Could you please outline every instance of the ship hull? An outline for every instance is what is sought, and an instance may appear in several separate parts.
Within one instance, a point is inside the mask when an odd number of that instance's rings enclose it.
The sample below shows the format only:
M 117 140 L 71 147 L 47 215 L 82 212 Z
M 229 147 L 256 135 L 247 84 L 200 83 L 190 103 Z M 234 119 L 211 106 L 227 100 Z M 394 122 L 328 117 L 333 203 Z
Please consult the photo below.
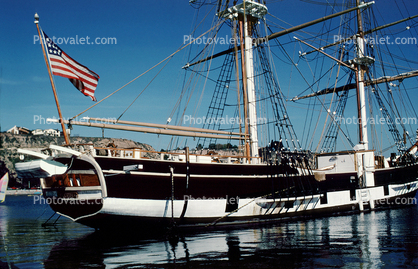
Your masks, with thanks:
M 393 168 L 377 169 L 373 172 L 375 179 L 375 186 L 358 188 L 361 182 L 355 171 L 326 173 L 324 177 L 320 179 L 309 173 L 304 174 L 303 170 L 280 166 L 261 164 L 257 165 L 209 163 L 192 163 L 157 160 L 102 157 L 94 157 L 94 174 L 103 175 L 103 180 L 97 180 L 95 186 L 61 186 L 58 192 L 53 192 L 53 188 L 44 188 L 44 195 L 51 198 L 55 195 L 68 199 L 66 203 L 57 204 L 58 199 L 52 199 L 51 207 L 60 214 L 96 229 L 143 230 L 163 231 L 169 228 L 192 230 L 251 225 L 286 220 L 290 218 L 307 218 L 325 214 L 335 214 L 373 210 L 390 206 L 401 206 L 409 204 L 416 204 L 415 196 L 418 189 L 417 165 Z M 73 162 L 73 171 L 86 171 L 86 165 L 81 162 Z M 70 163 L 70 158 L 56 158 L 55 160 L 66 164 Z M 96 191 L 84 195 L 78 195 L 88 188 Z
M 321 204 L 321 197 L 297 197 L 290 207 L 288 199 L 271 201 L 263 206 L 254 199 L 242 199 L 240 204 L 243 208 L 232 214 L 225 213 L 226 200 L 212 201 L 188 201 L 188 212 L 184 218 L 180 217 L 182 208 L 185 201 L 178 200 L 174 201 L 174 212 L 172 216 L 170 206 L 171 202 L 167 200 L 142 200 L 110 198 L 104 199 L 103 209 L 97 214 L 91 217 L 78 220 L 82 224 L 101 230 L 110 230 L 115 231 L 115 226 L 119 232 L 123 231 L 142 230 L 147 233 L 152 232 L 162 232 L 172 228 L 189 231 L 196 230 L 205 230 L 231 228 L 267 224 L 292 220 L 317 217 L 326 215 L 360 213 L 364 211 L 384 209 L 390 207 L 396 207 L 416 204 L 416 197 L 418 181 L 409 184 L 390 186 L 390 189 L 403 188 L 403 194 L 397 194 L 389 196 L 377 196 L 368 201 L 363 201 L 340 198 L 349 195 L 350 191 L 327 192 L 328 201 L 327 205 Z M 367 191 L 377 193 L 383 193 L 383 188 L 369 188 Z M 356 191 L 360 196 L 364 189 Z M 375 205 L 371 209 L 371 204 Z

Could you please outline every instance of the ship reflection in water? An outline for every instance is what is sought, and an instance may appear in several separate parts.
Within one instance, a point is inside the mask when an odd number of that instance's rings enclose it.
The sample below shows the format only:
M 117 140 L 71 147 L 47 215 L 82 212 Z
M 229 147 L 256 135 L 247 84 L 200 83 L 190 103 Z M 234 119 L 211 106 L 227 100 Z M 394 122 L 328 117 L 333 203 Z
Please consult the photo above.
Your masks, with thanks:
M 55 268 L 62 265 L 63 260 L 71 268 L 81 267 L 86 264 L 114 268 L 123 267 L 170 268 L 174 265 L 180 267 L 209 267 L 260 268 L 343 267 L 381 267 L 387 265 L 406 265 L 414 267 L 418 266 L 418 235 L 415 228 L 417 208 L 405 208 L 360 215 L 329 217 L 313 220 L 290 222 L 268 227 L 240 230 L 220 231 L 179 237 L 178 241 L 160 240 L 145 240 L 141 242 L 119 238 L 107 237 L 99 233 L 94 233 L 80 239 L 63 241 L 55 246 L 45 262 L 45 268 Z
M 240 230 L 214 231 L 183 235 L 169 239 L 161 235 L 147 238 L 140 238 L 134 234 L 121 235 L 98 232 L 67 220 L 60 219 L 55 226 L 42 227 L 41 225 L 53 212 L 47 207 L 31 204 L 32 197 L 8 197 L 6 203 L 0 207 L 1 229 L 4 238 L 3 243 L 7 248 L 7 256 L 2 246 L 0 260 L 4 264 L 8 261 L 19 268 L 186 268 L 201 267 L 205 268 L 226 267 L 252 268 L 351 267 L 355 268 L 364 267 L 418 267 L 418 233 L 416 226 L 418 219 L 418 207 L 414 206 L 352 215 L 327 217 L 279 223 L 271 226 L 249 228 Z

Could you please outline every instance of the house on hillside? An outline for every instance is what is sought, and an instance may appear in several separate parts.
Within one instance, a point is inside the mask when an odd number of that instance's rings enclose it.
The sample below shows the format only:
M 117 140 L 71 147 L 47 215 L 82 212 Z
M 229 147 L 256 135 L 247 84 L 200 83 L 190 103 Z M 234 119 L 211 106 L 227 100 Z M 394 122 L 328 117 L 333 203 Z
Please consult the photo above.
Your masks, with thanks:
M 37 130 L 33 130 L 32 133 L 34 135 L 40 135 L 49 136 L 58 137 L 62 136 L 62 131 L 60 131 L 56 129 L 44 129 L 46 130 L 39 129 L 35 129 Z M 70 131 L 71 130 L 67 129 L 67 134 L 70 135 Z
M 27 135 L 31 133 L 32 132 L 28 129 L 24 127 L 19 127 L 15 125 L 15 126 L 8 130 L 7 129 L 7 133 L 16 134 L 23 134 Z
M 8 130 L 7 129 L 7 133 L 16 134 L 20 134 L 31 135 L 29 134 L 36 135 L 41 135 L 48 136 L 59 137 L 63 135 L 62 131 L 55 129 L 46 129 L 44 130 L 40 129 L 36 129 L 32 131 L 24 127 L 19 127 L 15 126 Z M 68 129 L 66 129 L 68 135 L 70 135 L 70 130 Z
M 31 132 L 33 136 L 34 135 L 44 135 L 44 131 L 41 129 L 36 129 Z
M 44 135 L 49 136 L 60 137 L 61 133 L 62 132 L 56 129 L 45 129 L 44 131 Z

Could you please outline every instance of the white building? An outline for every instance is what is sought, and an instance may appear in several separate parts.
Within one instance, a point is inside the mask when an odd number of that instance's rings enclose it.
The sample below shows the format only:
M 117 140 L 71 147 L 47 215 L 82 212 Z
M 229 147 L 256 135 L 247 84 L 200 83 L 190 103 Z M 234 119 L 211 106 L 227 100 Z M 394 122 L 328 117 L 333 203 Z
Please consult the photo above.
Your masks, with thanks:
M 41 129 L 36 129 L 32 131 L 32 134 L 35 135 L 44 135 L 44 131 Z
M 44 135 L 49 136 L 51 136 L 60 137 L 61 133 L 59 130 L 53 129 L 45 129 L 44 131 Z
M 31 132 L 30 130 L 24 127 L 17 127 L 15 124 L 15 126 L 8 130 L 7 129 L 7 133 L 16 134 L 30 134 Z
M 62 131 L 55 129 L 46 129 L 44 130 L 40 129 L 36 129 L 32 131 L 24 127 L 19 127 L 15 126 L 8 130 L 7 129 L 7 133 L 16 134 L 23 134 L 42 135 L 49 136 L 58 137 L 62 136 Z M 70 130 L 68 129 L 66 129 L 68 135 L 70 135 Z

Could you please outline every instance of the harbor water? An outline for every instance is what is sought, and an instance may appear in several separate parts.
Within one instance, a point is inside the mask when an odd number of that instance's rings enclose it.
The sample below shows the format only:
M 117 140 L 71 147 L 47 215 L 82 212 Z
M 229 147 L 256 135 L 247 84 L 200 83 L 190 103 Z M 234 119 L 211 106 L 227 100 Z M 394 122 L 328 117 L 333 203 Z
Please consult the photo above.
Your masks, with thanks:
M 135 235 L 135 229 L 129 234 L 105 234 L 66 219 L 54 216 L 48 221 L 48 225 L 42 225 L 54 214 L 48 205 L 40 203 L 36 196 L 16 196 L 10 195 L 0 206 L 1 247 L 0 252 L 0 268 L 220 268 L 321 268 L 325 267 L 342 268 L 418 268 L 418 209 L 417 205 L 358 214 L 315 218 L 283 222 L 268 226 L 219 231 L 206 231 L 169 238 L 164 235 L 142 238 Z

